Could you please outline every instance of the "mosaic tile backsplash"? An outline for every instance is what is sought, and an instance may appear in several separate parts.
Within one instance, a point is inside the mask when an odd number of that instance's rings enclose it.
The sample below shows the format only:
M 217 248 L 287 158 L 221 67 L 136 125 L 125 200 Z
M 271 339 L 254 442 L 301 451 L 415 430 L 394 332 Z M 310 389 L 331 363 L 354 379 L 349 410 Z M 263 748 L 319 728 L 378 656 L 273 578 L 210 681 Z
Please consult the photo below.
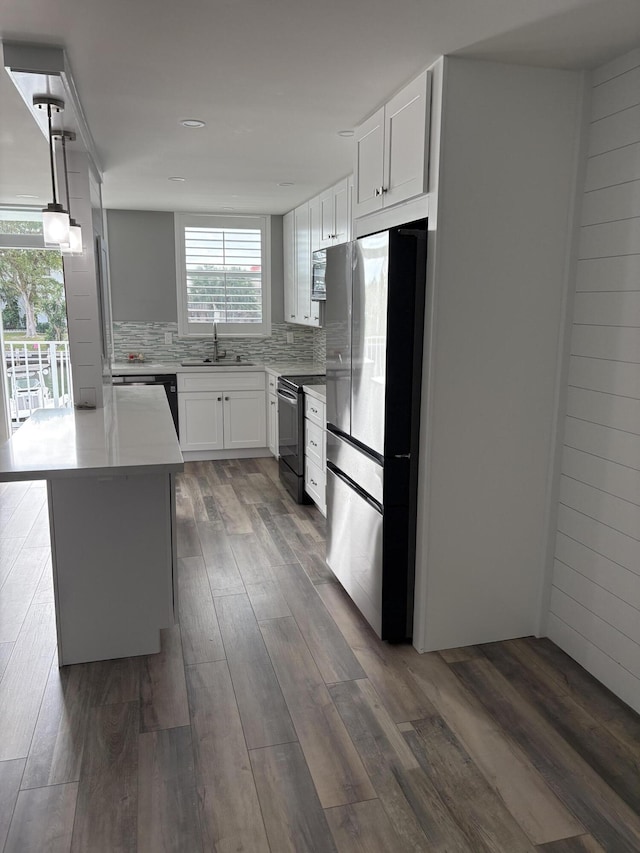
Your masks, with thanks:
M 177 361 L 209 357 L 213 352 L 213 339 L 178 339 L 178 323 L 113 322 L 114 361 L 126 361 L 129 353 L 142 353 L 146 361 Z M 220 346 L 233 356 L 238 355 L 242 358 L 262 362 L 272 362 L 296 360 L 324 363 L 326 348 L 324 329 L 307 329 L 285 324 L 272 324 L 272 335 L 268 338 L 239 338 L 227 337 L 220 339 Z M 165 344 L 165 333 L 171 332 L 173 339 L 173 344 Z M 292 332 L 294 340 L 292 344 L 287 343 L 286 334 Z

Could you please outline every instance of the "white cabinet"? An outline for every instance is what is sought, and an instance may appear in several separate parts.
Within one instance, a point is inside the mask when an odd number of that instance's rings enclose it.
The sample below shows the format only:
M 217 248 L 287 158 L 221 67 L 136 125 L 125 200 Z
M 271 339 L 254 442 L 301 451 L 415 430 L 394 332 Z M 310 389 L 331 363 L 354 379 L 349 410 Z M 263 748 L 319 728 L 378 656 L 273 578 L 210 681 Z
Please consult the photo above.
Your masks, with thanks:
M 352 180 L 349 176 L 314 198 L 286 214 L 283 219 L 284 285 L 284 316 L 285 322 L 317 327 L 321 326 L 320 303 L 311 301 L 312 253 L 316 250 L 351 240 L 352 198 Z
M 284 266 L 284 322 L 297 322 L 297 291 L 295 273 L 295 232 L 294 211 L 290 211 L 283 218 L 283 244 Z
M 261 448 L 267 446 L 266 425 L 266 411 L 263 373 L 244 372 L 240 373 L 214 373 L 182 374 L 178 376 L 178 402 L 181 437 L 180 442 L 181 449 L 187 451 L 204 451 Z
M 279 453 L 278 405 L 277 390 L 277 374 L 270 372 L 268 368 L 266 373 L 267 385 L 267 411 L 266 415 L 267 425 L 267 446 L 273 455 L 278 459 Z
M 321 217 L 322 213 L 321 204 L 321 196 L 317 196 L 309 201 L 310 225 L 310 231 L 311 253 L 315 252 L 321 248 L 322 230 L 322 222 Z
M 311 241 L 309 203 L 307 202 L 294 210 L 295 279 L 296 283 L 297 301 L 296 322 L 311 326 Z
M 326 427 L 325 404 L 317 398 L 307 393 L 305 397 L 305 490 L 319 508 L 323 515 L 326 515 Z
M 199 392 L 179 393 L 179 403 L 180 445 L 182 450 L 214 450 L 223 449 L 223 399 L 222 392 L 201 391 Z
M 318 197 L 320 218 L 320 233 L 319 248 L 326 248 L 332 245 L 347 242 L 350 238 L 349 178 L 345 178 L 327 190 Z
M 359 217 L 417 196 L 427 192 L 429 140 L 430 102 L 430 72 L 425 71 L 402 90 L 357 129 L 355 140 L 354 216 Z
M 278 399 L 276 394 L 267 394 L 267 445 L 273 456 L 279 458 L 279 441 L 278 418 Z

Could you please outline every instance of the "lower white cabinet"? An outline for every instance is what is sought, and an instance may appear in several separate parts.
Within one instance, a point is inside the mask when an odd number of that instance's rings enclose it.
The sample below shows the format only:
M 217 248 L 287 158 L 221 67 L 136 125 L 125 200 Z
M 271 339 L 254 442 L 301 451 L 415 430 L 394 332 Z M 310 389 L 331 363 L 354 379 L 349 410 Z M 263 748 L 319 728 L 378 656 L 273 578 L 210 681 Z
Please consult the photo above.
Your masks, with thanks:
M 322 514 L 326 516 L 326 428 L 325 403 L 307 393 L 305 397 L 305 490 L 318 507 Z
M 272 454 L 277 458 L 279 457 L 279 441 L 278 418 L 278 399 L 276 394 L 269 393 L 267 401 L 267 445 Z
M 206 451 L 257 448 L 267 447 L 266 411 L 263 373 L 237 373 L 233 374 L 215 373 L 182 374 L 178 376 L 178 400 L 181 449 L 187 451 Z

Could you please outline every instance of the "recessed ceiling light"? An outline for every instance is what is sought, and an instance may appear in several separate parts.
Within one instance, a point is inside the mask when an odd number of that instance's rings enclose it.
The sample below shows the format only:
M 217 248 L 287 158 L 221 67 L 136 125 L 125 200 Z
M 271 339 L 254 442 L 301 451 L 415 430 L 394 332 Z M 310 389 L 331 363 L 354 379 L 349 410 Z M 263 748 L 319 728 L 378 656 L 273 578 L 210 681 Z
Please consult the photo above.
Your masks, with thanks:
M 352 130 L 345 130 L 347 129 L 338 131 L 338 135 L 342 137 L 353 137 L 354 135 L 354 131 Z
M 169 181 L 178 182 L 185 182 L 185 178 L 181 176 L 172 176 L 168 178 Z
M 16 198 L 29 199 L 35 199 L 39 198 L 39 196 L 32 194 L 17 194 Z
M 295 182 L 289 181 L 281 181 L 283 182 L 278 182 L 278 186 L 283 187 L 290 187 L 295 185 Z
M 206 124 L 204 121 L 196 119 L 185 119 L 180 122 L 184 127 L 189 128 L 202 128 L 206 126 Z

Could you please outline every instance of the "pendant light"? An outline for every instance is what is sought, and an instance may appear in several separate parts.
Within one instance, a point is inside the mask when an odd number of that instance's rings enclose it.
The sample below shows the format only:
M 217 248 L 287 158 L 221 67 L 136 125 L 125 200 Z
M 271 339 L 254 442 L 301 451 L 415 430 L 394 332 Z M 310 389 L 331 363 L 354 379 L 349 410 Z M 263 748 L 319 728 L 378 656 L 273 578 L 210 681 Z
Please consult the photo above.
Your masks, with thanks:
M 70 196 L 69 191 L 66 149 L 66 141 L 75 141 L 77 135 L 72 131 L 63 130 L 54 132 L 54 138 L 60 138 L 62 142 L 63 159 L 65 182 L 65 189 L 68 212 L 70 217 L 69 222 L 69 241 L 60 244 L 61 253 L 64 255 L 77 255 L 82 254 L 83 250 L 81 226 L 71 216 Z
M 41 95 L 33 97 L 33 104 L 37 109 L 47 109 L 48 125 L 48 134 L 53 201 L 42 212 L 43 230 L 45 246 L 53 248 L 69 242 L 69 214 L 57 200 L 54 161 L 53 139 L 52 132 L 52 112 L 61 113 L 64 109 L 64 101 L 49 95 Z

